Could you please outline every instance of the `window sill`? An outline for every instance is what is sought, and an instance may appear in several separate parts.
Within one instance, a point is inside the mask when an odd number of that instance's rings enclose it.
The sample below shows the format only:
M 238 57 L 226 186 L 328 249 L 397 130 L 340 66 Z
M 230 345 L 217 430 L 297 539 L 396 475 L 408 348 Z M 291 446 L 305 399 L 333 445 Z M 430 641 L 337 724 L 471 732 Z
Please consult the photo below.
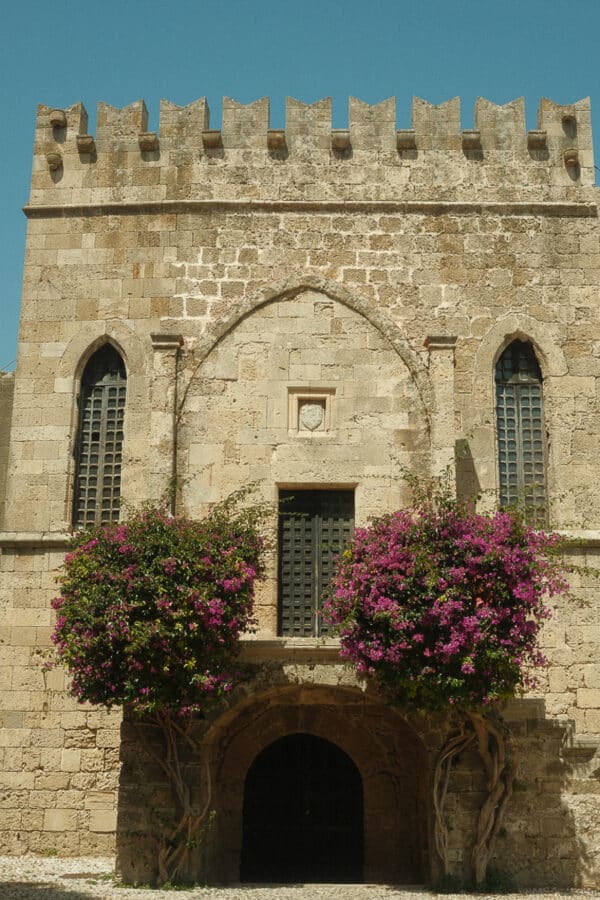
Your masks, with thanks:
M 332 638 L 310 637 L 306 638 L 282 636 L 274 637 L 267 637 L 259 635 L 246 635 L 241 638 L 241 656 L 243 660 L 248 661 L 280 660 L 285 661 L 316 660 L 320 662 L 330 662 L 341 663 L 339 656 L 340 645 L 339 640 Z

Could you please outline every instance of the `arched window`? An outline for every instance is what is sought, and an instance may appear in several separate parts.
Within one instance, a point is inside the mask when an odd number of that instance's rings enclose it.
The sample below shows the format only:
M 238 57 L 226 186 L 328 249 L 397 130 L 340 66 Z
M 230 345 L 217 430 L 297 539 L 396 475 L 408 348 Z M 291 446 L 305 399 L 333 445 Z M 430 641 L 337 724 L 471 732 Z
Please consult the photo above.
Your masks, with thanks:
M 516 339 L 504 351 L 497 362 L 495 374 L 500 496 L 500 507 L 515 505 L 525 508 L 535 519 L 544 519 L 546 514 L 546 452 L 543 416 L 543 399 L 541 371 L 531 344 Z
M 85 528 L 118 520 L 119 510 L 124 412 L 126 391 L 126 375 L 124 363 L 120 355 L 110 344 L 106 344 L 94 353 L 87 364 L 83 373 L 79 403 L 79 418 L 76 449 L 76 469 L 73 514 L 74 525 Z

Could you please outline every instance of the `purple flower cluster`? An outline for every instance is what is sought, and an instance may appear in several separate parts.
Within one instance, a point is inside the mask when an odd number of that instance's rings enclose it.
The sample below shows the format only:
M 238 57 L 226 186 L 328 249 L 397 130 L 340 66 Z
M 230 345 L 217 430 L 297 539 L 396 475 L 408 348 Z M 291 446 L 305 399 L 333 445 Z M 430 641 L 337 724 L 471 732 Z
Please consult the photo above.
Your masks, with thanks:
M 478 515 L 456 503 L 447 501 L 440 504 L 424 502 L 416 511 L 399 511 L 375 520 L 370 526 L 356 531 L 352 546 L 340 557 L 324 616 L 339 632 L 343 658 L 353 663 L 358 671 L 374 676 L 395 701 L 435 710 L 450 704 L 475 707 L 510 697 L 519 689 L 534 684 L 531 669 L 546 662 L 537 645 L 541 624 L 549 615 L 544 599 L 568 590 L 564 567 L 560 564 L 558 536 L 532 530 L 518 515 L 504 511 L 490 517 Z
M 147 509 L 132 516 L 131 520 L 75 535 L 60 578 L 61 595 L 51 603 L 58 614 L 52 638 L 58 660 L 70 670 L 72 694 L 80 700 L 108 706 L 130 704 L 140 712 L 158 710 L 187 714 L 199 711 L 231 689 L 235 673 L 235 659 L 240 633 L 253 625 L 254 582 L 263 575 L 262 560 L 263 542 L 251 513 L 234 514 L 228 506 L 216 507 L 207 518 L 199 522 L 170 516 L 164 509 Z

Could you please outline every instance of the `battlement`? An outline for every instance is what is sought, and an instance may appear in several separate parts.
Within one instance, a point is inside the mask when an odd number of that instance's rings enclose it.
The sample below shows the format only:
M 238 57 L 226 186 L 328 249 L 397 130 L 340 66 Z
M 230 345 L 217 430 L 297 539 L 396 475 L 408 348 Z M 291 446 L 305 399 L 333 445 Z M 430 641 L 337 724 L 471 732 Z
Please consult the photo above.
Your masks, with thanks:
M 527 131 L 523 97 L 501 106 L 479 97 L 474 108 L 474 128 L 463 128 L 458 97 L 436 106 L 416 97 L 412 103 L 411 128 L 398 129 L 395 98 L 371 105 L 350 97 L 347 128 L 332 128 L 330 97 L 310 104 L 287 98 L 285 129 L 271 129 L 268 97 L 246 105 L 225 97 L 223 101 L 221 129 L 211 128 L 209 107 L 204 97 L 182 107 L 162 99 L 158 132 L 148 132 L 148 112 L 142 99 L 121 109 L 100 102 L 95 135 L 88 133 L 88 116 L 81 102 L 65 109 L 38 106 L 31 204 L 81 203 L 202 199 L 342 200 L 459 199 L 566 199 L 595 184 L 589 98 L 564 106 L 542 98 L 538 109 L 536 129 Z

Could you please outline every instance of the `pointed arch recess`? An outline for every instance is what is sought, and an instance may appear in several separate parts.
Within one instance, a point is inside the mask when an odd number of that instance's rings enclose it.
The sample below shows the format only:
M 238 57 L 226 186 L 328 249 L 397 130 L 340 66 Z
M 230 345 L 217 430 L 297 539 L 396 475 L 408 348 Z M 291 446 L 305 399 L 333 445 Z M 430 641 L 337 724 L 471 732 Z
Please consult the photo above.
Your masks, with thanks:
M 128 377 L 145 375 L 149 369 L 150 356 L 137 334 L 118 320 L 87 322 L 84 328 L 77 332 L 67 345 L 59 362 L 57 374 L 58 378 L 79 380 L 87 363 L 93 354 L 105 343 L 111 344 L 122 357 L 126 367 Z
M 516 504 L 524 504 L 531 515 L 539 516 L 542 523 L 545 517 L 546 507 L 547 454 L 543 404 L 542 375 L 533 342 L 517 338 L 508 343 L 498 358 L 495 369 L 496 399 L 496 428 L 500 502 L 502 508 Z
M 561 339 L 560 329 L 555 325 L 540 322 L 528 316 L 511 314 L 499 319 L 483 336 L 475 357 L 475 374 L 482 377 L 491 384 L 496 363 L 506 348 L 515 340 L 527 342 L 532 345 L 544 379 L 565 375 L 568 371 L 567 363 L 560 345 Z
M 473 382 L 468 406 L 465 410 L 465 434 L 477 433 L 477 457 L 481 465 L 477 472 L 477 492 L 483 496 L 484 509 L 489 502 L 492 509 L 499 491 L 499 480 L 497 456 L 497 436 L 495 367 L 502 354 L 513 341 L 518 340 L 531 344 L 542 374 L 544 398 L 544 417 L 546 428 L 552 431 L 555 390 L 560 378 L 569 372 L 562 346 L 565 339 L 563 326 L 553 323 L 545 323 L 525 314 L 511 312 L 496 320 L 483 334 L 472 361 Z M 552 456 L 547 447 L 546 478 L 547 496 L 552 496 Z
M 429 427 L 433 408 L 433 396 L 428 370 L 418 354 L 410 346 L 398 326 L 374 307 L 372 303 L 343 287 L 326 279 L 313 276 L 305 276 L 301 279 L 293 278 L 267 287 L 245 298 L 227 318 L 216 323 L 199 340 L 195 353 L 197 362 L 183 390 L 178 414 L 183 414 L 189 389 L 199 369 L 214 347 L 237 327 L 241 321 L 262 307 L 272 302 L 295 298 L 304 291 L 310 290 L 318 292 L 360 314 L 388 341 L 405 364 L 413 378 L 424 409 L 424 413 Z

